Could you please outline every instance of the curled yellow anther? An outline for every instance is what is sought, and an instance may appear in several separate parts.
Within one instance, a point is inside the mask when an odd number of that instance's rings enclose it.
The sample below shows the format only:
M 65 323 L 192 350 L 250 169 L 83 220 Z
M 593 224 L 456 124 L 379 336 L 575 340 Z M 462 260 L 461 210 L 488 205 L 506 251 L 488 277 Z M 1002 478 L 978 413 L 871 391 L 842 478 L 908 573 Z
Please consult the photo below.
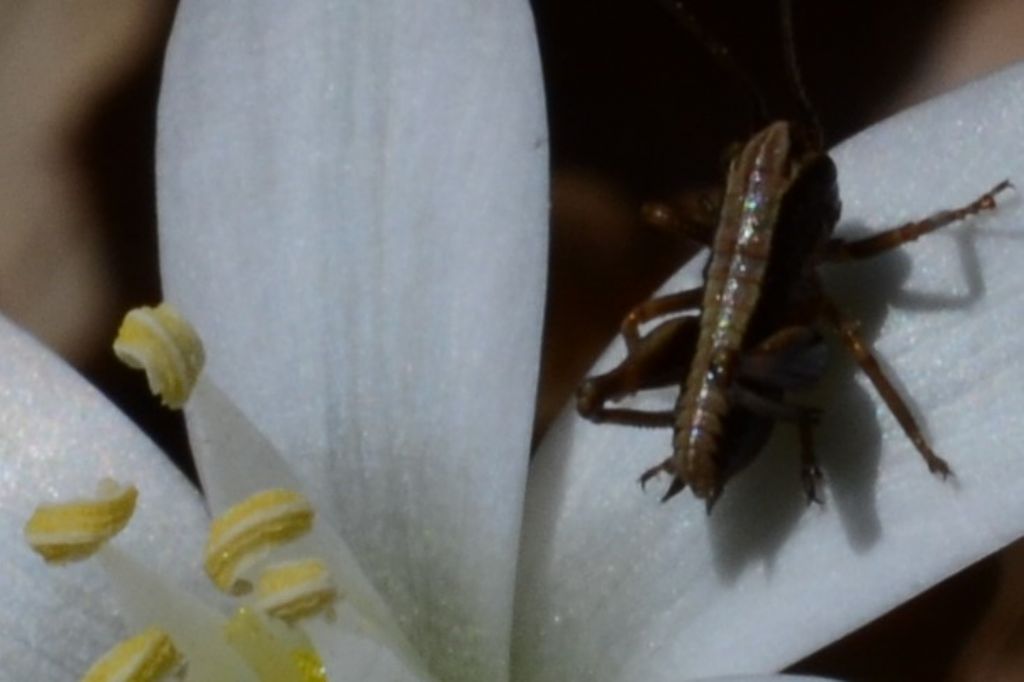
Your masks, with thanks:
M 239 576 L 270 548 L 296 539 L 312 528 L 313 510 L 306 498 L 297 492 L 285 489 L 270 489 L 255 494 L 230 508 L 221 516 L 213 521 L 206 546 L 204 566 L 208 575 L 219 589 L 234 594 L 243 594 L 251 590 L 251 584 Z
M 325 564 L 317 559 L 302 559 L 294 561 L 283 562 L 267 568 L 260 576 L 257 582 L 255 606 L 267 614 L 290 623 L 316 614 L 330 608 L 338 594 Z
M 150 628 L 138 635 L 122 641 L 96 662 L 82 678 L 82 682 L 163 682 L 179 675 L 183 672 L 183 657 L 175 647 L 168 634 L 157 628 Z
M 64 563 L 87 558 L 93 554 L 107 541 L 123 529 L 133 514 L 137 497 L 137 489 L 132 486 L 123 486 L 107 479 L 101 482 L 98 498 L 88 500 L 76 500 L 71 502 L 39 505 L 25 526 L 24 533 L 29 545 L 49 563 Z
M 162 403 L 173 409 L 181 408 L 187 400 L 203 367 L 205 357 L 202 343 L 194 328 L 170 304 L 162 303 L 155 307 L 142 307 L 131 310 L 125 316 L 113 345 L 114 352 L 121 361 L 133 368 L 143 369 L 146 373 L 150 390 L 161 397 Z

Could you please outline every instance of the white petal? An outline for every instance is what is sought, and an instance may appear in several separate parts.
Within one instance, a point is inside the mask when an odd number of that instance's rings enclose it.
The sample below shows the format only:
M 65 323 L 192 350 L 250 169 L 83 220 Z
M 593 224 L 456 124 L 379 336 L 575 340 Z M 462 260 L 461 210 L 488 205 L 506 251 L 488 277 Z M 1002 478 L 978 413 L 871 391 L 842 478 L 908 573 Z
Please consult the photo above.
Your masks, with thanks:
M 98 481 L 105 476 L 136 484 L 140 492 L 136 513 L 127 529 L 113 541 L 121 548 L 160 567 L 170 579 L 193 587 L 201 575 L 199 564 L 207 520 L 196 493 L 159 450 L 112 405 L 62 361 L 0 317 L 0 546 L 2 550 L 4 605 L 0 612 L 0 679 L 75 679 L 101 654 L 125 635 L 107 578 L 96 562 L 49 568 L 27 546 L 21 530 L 37 503 L 93 495 Z
M 289 3 L 238 1 L 182 4 L 172 40 L 161 101 L 158 173 L 162 261 L 168 299 L 179 305 L 206 338 L 210 375 L 272 440 L 321 499 L 333 499 L 333 519 L 440 678 L 502 679 L 507 664 L 513 577 L 537 367 L 545 262 L 547 165 L 540 74 L 529 10 L 525 0 L 436 0 L 421 3 L 306 0 Z
M 322 656 L 328 679 L 357 680 L 365 680 L 375 682 L 422 682 L 424 678 L 409 671 L 390 649 L 381 646 L 373 640 L 352 635 L 331 638 L 329 647 Z
M 382 645 L 379 638 L 365 632 L 361 616 L 349 608 L 347 603 L 341 602 L 334 622 L 305 622 L 302 626 L 320 654 L 330 680 L 366 680 L 370 682 L 424 682 L 431 678 L 417 670 L 406 665 L 393 648 Z
M 787 675 L 755 675 L 753 676 L 736 676 L 705 678 L 691 681 L 692 682 L 827 682 L 832 679 L 813 676 Z
M 115 547 L 104 547 L 96 558 L 113 581 L 112 588 L 118 600 L 121 617 L 132 634 L 156 625 L 167 633 L 186 660 L 191 680 L 231 680 L 235 682 L 257 682 L 255 676 L 245 662 L 230 646 L 224 638 L 225 619 L 223 614 L 230 612 L 229 604 L 207 593 L 201 598 L 189 591 L 180 589 L 170 583 L 157 571 Z
M 286 488 L 304 493 L 304 489 L 280 454 L 268 440 L 208 377 L 201 376 L 186 407 L 193 452 L 211 513 L 217 516 L 256 492 L 273 488 Z M 280 552 L 294 553 L 295 558 L 317 556 L 327 563 L 335 585 L 344 596 L 344 604 L 357 610 L 363 618 L 375 624 L 380 639 L 387 641 L 418 671 L 423 666 L 380 596 L 368 579 L 347 545 L 323 519 L 318 519 L 309 534 L 274 553 L 275 560 L 281 559 Z
M 958 476 L 947 483 L 930 474 L 875 393 L 837 347 L 833 374 L 815 401 L 827 410 L 816 440 L 828 484 L 824 508 L 805 508 L 798 482 L 798 446 L 792 430 L 784 427 L 752 468 L 731 482 L 710 518 L 688 492 L 666 505 L 656 501 L 664 483 L 642 495 L 636 475 L 668 454 L 671 439 L 666 432 L 590 425 L 568 411 L 545 440 L 531 476 L 524 532 L 527 546 L 517 610 L 515 658 L 523 679 L 677 680 L 688 675 L 742 673 L 782 668 L 1024 533 L 1024 434 L 1020 320 L 1024 285 L 1024 203 L 1011 193 L 994 213 L 972 221 L 977 229 L 955 228 L 863 265 L 830 268 L 829 289 L 866 323 L 863 329 L 912 399 L 938 452 L 949 459 Z M 1024 66 L 1020 66 L 896 117 L 858 136 L 836 150 L 847 225 L 883 227 L 972 200 L 1004 178 L 1024 183 Z M 697 263 L 666 288 L 699 278 Z M 606 367 L 623 357 L 617 346 L 602 361 Z

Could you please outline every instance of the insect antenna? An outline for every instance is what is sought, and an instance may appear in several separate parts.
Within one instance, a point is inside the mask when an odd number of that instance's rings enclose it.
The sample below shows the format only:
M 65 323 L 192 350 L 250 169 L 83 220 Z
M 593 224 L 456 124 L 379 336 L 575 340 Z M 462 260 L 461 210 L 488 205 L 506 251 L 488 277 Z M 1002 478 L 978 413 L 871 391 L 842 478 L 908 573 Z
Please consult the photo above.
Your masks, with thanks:
M 703 26 L 685 4 L 684 0 L 657 0 L 673 17 L 678 25 L 685 30 L 708 51 L 720 68 L 731 76 L 747 93 L 753 104 L 759 121 L 766 123 L 769 119 L 767 106 L 762 94 L 747 71 L 742 68 L 730 49 Z
M 789 81 L 797 100 L 806 123 L 810 129 L 813 137 L 811 141 L 814 149 L 824 149 L 824 135 L 822 126 L 817 113 L 811 103 L 803 82 L 797 59 L 793 23 L 792 0 L 781 0 L 781 24 L 785 63 Z

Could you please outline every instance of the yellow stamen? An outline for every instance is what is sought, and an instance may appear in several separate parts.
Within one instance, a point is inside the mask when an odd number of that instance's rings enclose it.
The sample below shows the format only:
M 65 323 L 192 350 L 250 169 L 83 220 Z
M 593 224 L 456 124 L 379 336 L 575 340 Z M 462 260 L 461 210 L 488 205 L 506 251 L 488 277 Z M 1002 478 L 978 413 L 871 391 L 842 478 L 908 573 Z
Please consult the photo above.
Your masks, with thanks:
M 112 649 L 93 665 L 83 677 L 81 682 L 155 682 L 168 680 L 183 673 L 183 658 L 167 634 L 158 628 L 151 628 L 138 635 L 123 641 Z
M 194 328 L 170 304 L 162 303 L 155 307 L 142 307 L 131 310 L 126 314 L 113 345 L 114 352 L 120 360 L 131 367 L 145 370 L 151 392 L 159 396 L 166 406 L 176 410 L 185 404 L 201 372 L 205 358 L 202 343 Z
M 106 542 L 123 529 L 133 514 L 138 493 L 134 486 L 122 486 L 108 479 L 101 482 L 99 496 L 92 500 L 78 500 L 65 503 L 39 505 L 25 526 L 24 533 L 29 545 L 49 563 L 63 563 L 84 559 L 95 553 Z
M 259 676 L 260 680 L 267 682 L 328 682 L 325 668 L 318 654 L 306 636 L 298 629 L 289 627 L 281 623 L 276 624 L 246 609 L 242 609 L 225 625 L 225 636 L 228 642 Z
M 299 493 L 285 489 L 270 489 L 255 494 L 232 507 L 212 523 L 205 551 L 205 568 L 208 575 L 219 589 L 236 595 L 248 592 L 252 587 L 250 583 L 240 578 L 241 574 L 270 548 L 296 539 L 312 529 L 313 511 L 308 501 Z
M 305 559 L 294 561 L 284 562 L 270 567 L 262 573 L 257 583 L 255 606 L 270 615 L 290 623 L 317 614 L 329 608 L 338 596 L 337 590 L 332 583 L 326 566 L 322 561 L 315 559 Z

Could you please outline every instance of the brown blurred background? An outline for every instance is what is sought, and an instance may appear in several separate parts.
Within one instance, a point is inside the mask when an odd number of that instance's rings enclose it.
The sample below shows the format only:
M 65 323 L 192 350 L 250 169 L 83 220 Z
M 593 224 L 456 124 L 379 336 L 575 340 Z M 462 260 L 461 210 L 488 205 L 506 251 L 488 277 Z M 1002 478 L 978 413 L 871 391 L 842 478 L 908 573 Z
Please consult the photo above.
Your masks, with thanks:
M 162 53 L 175 7 L 169 0 L 95 0 L 86 4 L 58 0 L 17 0 L 0 4 L 0 205 L 5 223 L 0 231 L 0 311 L 30 330 L 79 368 L 162 444 L 192 474 L 180 421 L 155 407 L 140 377 L 117 367 L 108 348 L 123 309 L 158 299 L 153 172 L 154 117 Z M 537 425 L 538 437 L 615 331 L 624 311 L 643 298 L 690 254 L 689 247 L 639 223 L 639 202 L 684 187 L 720 180 L 723 149 L 751 133 L 757 119 L 747 93 L 653 0 L 534 0 L 548 89 L 554 181 L 550 288 Z M 796 0 L 797 51 L 807 88 L 831 144 L 905 106 L 1024 57 L 1024 4 L 1016 0 L 864 0 L 858 3 Z M 795 670 L 858 680 L 1024 680 L 1024 544 L 1017 543 L 797 666 Z M 774 2 L 688 0 L 687 5 L 714 34 L 731 47 L 776 116 L 795 112 L 783 70 L 779 25 Z

